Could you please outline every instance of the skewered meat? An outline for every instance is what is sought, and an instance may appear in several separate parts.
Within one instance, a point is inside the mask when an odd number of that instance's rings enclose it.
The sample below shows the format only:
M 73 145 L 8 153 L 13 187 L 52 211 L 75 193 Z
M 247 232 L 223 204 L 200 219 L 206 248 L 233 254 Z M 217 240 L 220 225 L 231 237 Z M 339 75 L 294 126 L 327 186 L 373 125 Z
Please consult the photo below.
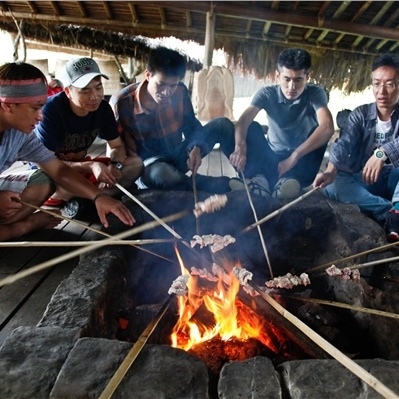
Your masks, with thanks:
M 226 285 L 231 286 L 232 282 L 232 280 L 231 276 L 227 273 L 225 271 L 222 267 L 215 263 L 213 263 L 212 266 L 212 270 L 213 274 L 217 276 L 222 279 L 222 280 Z
M 178 296 L 183 296 L 188 294 L 187 283 L 189 278 L 189 274 L 184 274 L 186 275 L 181 275 L 176 278 L 169 289 L 168 291 L 168 295 L 175 294 Z
M 197 202 L 194 207 L 194 213 L 196 217 L 200 216 L 204 213 L 212 213 L 220 209 L 226 205 L 227 201 L 227 196 L 225 195 L 220 195 L 216 194 L 211 196 L 204 201 L 200 202 Z
M 222 236 L 214 234 L 207 235 L 202 235 L 204 236 L 194 235 L 193 238 L 195 240 L 190 240 L 191 248 L 198 244 L 202 248 L 206 246 L 210 246 L 211 251 L 214 253 L 221 250 L 228 245 L 235 242 L 235 238 L 229 235 Z
M 287 273 L 286 275 L 277 277 L 273 279 L 268 281 L 265 283 L 266 287 L 271 288 L 279 288 L 292 289 L 294 286 L 303 285 L 305 286 L 310 284 L 310 280 L 307 274 L 306 273 L 302 273 L 299 277 L 291 274 L 292 273 Z
M 248 282 L 252 280 L 252 278 L 253 274 L 244 268 L 236 267 L 234 267 L 233 270 L 233 274 L 239 279 L 240 283 L 240 284 L 244 286 L 248 284 Z
M 211 281 L 215 282 L 219 280 L 219 277 L 211 273 L 206 269 L 205 268 L 201 269 L 195 268 L 196 267 L 191 267 L 191 275 L 196 275 L 209 281 Z
M 342 269 L 339 268 L 334 265 L 333 265 L 326 269 L 326 273 L 330 276 L 339 276 L 347 280 L 351 279 L 355 281 L 359 281 L 360 279 L 360 273 L 359 269 L 353 269 L 353 270 L 347 267 Z

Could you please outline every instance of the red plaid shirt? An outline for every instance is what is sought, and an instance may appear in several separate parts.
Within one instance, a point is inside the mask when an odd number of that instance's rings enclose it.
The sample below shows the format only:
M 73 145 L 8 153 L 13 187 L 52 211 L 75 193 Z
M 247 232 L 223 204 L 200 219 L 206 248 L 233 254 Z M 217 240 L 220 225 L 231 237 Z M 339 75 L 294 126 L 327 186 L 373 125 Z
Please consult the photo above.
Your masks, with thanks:
M 129 85 L 111 98 L 110 103 L 114 111 L 118 125 L 118 129 L 125 144 L 128 155 L 138 155 L 143 159 L 158 156 L 167 156 L 173 152 L 183 139 L 187 139 L 187 149 L 191 149 L 195 145 L 199 146 L 203 152 L 207 150 L 207 145 L 202 138 L 202 125 L 196 118 L 187 88 L 184 84 L 180 83 L 167 104 L 153 111 L 145 110 L 140 101 L 140 92 L 145 89 L 146 81 Z

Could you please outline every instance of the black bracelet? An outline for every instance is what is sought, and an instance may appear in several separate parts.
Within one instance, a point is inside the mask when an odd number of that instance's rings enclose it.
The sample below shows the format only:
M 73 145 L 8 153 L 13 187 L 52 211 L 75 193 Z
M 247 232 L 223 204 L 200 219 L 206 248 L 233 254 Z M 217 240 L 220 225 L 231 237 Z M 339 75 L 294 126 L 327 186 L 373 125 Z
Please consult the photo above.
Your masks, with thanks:
M 102 192 L 98 193 L 92 200 L 94 204 L 95 203 L 97 199 L 103 196 L 108 196 L 108 194 L 104 192 Z

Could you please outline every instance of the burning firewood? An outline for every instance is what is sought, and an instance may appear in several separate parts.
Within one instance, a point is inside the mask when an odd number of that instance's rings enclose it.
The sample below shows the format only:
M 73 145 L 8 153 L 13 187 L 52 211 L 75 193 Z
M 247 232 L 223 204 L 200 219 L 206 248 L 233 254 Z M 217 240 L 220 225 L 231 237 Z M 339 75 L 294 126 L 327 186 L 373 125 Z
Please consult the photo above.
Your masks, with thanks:
M 360 273 L 359 269 L 353 269 L 353 270 L 347 267 L 342 269 L 339 268 L 334 265 L 333 265 L 326 269 L 326 273 L 330 276 L 339 276 L 347 280 L 351 279 L 355 281 L 360 281 Z
M 194 213 L 197 218 L 203 214 L 204 213 L 212 213 L 219 210 L 220 209 L 226 205 L 227 201 L 227 196 L 225 195 L 212 195 L 204 201 L 197 202 L 194 207 Z
M 302 273 L 299 277 L 291 274 L 292 273 L 287 273 L 286 275 L 274 278 L 275 279 L 270 280 L 265 283 L 266 287 L 271 288 L 279 288 L 292 289 L 294 286 L 303 285 L 305 286 L 310 284 L 310 280 L 307 274 L 306 273 Z
M 171 286 L 168 291 L 169 296 L 170 295 L 174 294 L 178 296 L 184 296 L 188 294 L 187 283 L 189 278 L 189 274 L 185 274 L 177 277 L 173 282 Z
M 210 248 L 213 253 L 217 252 L 221 250 L 228 245 L 235 242 L 235 238 L 230 235 L 221 236 L 214 234 L 210 234 L 201 236 L 195 234 L 190 242 L 192 249 L 196 244 L 200 245 L 200 249 L 207 246 L 210 246 Z

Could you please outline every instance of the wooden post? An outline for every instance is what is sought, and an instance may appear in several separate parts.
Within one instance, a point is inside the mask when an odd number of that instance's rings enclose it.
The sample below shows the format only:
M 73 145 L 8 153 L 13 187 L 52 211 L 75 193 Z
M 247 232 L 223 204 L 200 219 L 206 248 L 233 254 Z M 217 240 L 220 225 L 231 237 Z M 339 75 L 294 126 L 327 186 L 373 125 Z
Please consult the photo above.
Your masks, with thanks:
M 203 68 L 207 68 L 211 66 L 212 62 L 214 46 L 215 38 L 214 39 L 215 29 L 215 24 L 216 16 L 212 9 L 211 11 L 206 13 L 206 21 L 205 46 L 205 52 L 204 57 Z

